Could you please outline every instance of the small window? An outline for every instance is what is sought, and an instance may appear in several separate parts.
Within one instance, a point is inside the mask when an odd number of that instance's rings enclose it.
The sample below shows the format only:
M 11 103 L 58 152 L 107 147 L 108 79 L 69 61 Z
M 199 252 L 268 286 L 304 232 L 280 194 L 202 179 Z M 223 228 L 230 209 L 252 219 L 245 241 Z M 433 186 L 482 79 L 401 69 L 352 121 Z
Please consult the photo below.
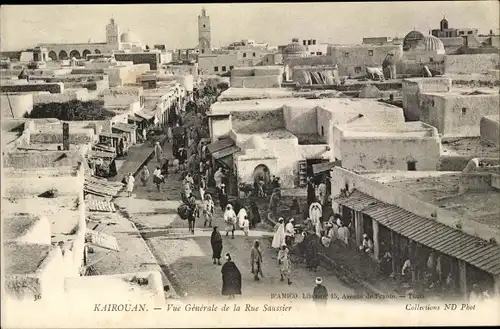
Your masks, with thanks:
M 245 53 L 243 53 L 243 57 L 246 57 L 247 54 Z
M 468 32 L 466 33 L 470 35 L 474 33 L 472 31 L 468 31 Z
M 324 128 L 325 127 L 321 126 L 321 136 L 324 136 Z
M 253 53 L 253 57 L 256 57 L 256 53 Z
M 464 106 L 461 111 L 461 112 L 463 115 L 466 114 L 466 109 Z
M 230 70 L 234 69 L 234 66 L 230 66 Z
M 435 107 L 435 102 L 433 99 L 431 103 L 432 107 Z
M 373 56 L 373 50 L 368 50 L 368 54 L 369 56 Z
M 312 55 L 313 55 L 316 53 L 314 52 L 309 53 Z
M 226 66 L 222 66 L 222 72 L 226 72 Z
M 416 171 L 416 161 L 408 161 L 407 164 L 407 170 L 410 171 Z
M 217 73 L 219 69 L 216 65 L 214 68 L 215 73 L 216 71 Z
M 429 62 L 433 62 L 433 58 L 431 56 L 429 59 Z
M 201 52 L 203 55 L 205 51 L 202 49 Z
M 459 34 L 462 35 L 464 34 L 464 31 L 460 31 Z
M 344 54 L 345 58 L 348 58 L 349 57 L 349 53 L 347 52 Z
M 203 28 L 207 27 L 205 26 L 207 25 L 203 24 Z
M 322 55 L 322 52 L 316 52 L 316 55 Z
M 362 68 L 360 66 L 356 66 L 355 68 L 355 72 L 356 74 L 361 72 Z

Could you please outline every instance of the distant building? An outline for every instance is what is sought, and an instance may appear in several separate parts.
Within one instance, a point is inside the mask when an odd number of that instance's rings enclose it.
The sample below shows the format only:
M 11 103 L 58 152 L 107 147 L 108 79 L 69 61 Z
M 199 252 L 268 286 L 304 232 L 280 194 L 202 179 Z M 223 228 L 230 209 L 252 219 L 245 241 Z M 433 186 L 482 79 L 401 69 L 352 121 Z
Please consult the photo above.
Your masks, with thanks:
M 53 60 L 62 60 L 74 58 L 78 59 L 82 58 L 86 58 L 87 55 L 94 54 L 108 53 L 121 50 L 124 51 L 128 51 L 139 52 L 143 50 L 143 46 L 139 38 L 132 32 L 128 31 L 120 35 L 119 32 L 119 27 L 112 18 L 106 28 L 106 42 L 89 43 L 41 43 L 37 46 L 47 49 L 49 58 Z
M 462 54 L 485 53 L 498 53 L 500 37 L 499 35 L 494 35 L 492 30 L 490 30 L 489 35 L 480 35 L 477 28 L 451 28 L 445 17 L 440 22 L 440 28 L 431 30 L 430 34 L 440 39 L 443 43 L 447 54 Z

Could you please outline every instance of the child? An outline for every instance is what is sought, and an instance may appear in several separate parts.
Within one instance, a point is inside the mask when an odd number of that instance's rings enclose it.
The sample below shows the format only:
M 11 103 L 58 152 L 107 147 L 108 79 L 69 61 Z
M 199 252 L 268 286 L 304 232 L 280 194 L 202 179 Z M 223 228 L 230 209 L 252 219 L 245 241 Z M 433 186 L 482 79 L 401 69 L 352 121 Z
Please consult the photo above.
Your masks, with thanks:
M 215 205 L 210 194 L 206 194 L 204 200 L 204 215 L 205 219 L 204 223 L 204 227 L 206 227 L 208 221 L 209 227 L 212 227 L 212 219 L 214 212 Z
M 243 229 L 245 236 L 248 236 L 249 232 L 249 227 L 250 223 L 248 219 L 248 216 L 245 216 L 243 222 Z

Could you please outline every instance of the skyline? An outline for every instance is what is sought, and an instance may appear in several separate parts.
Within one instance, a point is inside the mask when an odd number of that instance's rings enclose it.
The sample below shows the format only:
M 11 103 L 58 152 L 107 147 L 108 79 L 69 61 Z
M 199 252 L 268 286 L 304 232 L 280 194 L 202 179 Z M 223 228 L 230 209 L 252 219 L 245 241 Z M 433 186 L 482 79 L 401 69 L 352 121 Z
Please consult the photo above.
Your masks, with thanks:
M 166 44 L 169 49 L 195 47 L 198 42 L 197 17 L 204 6 L 210 18 L 213 48 L 244 39 L 250 39 L 275 45 L 288 44 L 294 36 L 303 39 L 316 38 L 320 43 L 351 44 L 361 43 L 363 37 L 403 37 L 414 28 L 427 35 L 431 29 L 439 28 L 439 22 L 445 15 L 451 28 L 478 28 L 480 33 L 486 34 L 491 30 L 498 34 L 499 20 L 499 3 L 495 1 L 471 1 L 449 2 L 433 2 L 361 3 L 262 3 L 222 4 L 145 4 L 123 5 L 16 5 L 3 6 L 0 10 L 1 51 L 13 51 L 32 47 L 39 43 L 105 42 L 105 27 L 112 16 L 120 28 L 120 34 L 129 30 L 139 36 L 144 45 Z M 273 25 L 263 23 L 275 21 Z M 59 18 L 54 20 L 54 14 Z

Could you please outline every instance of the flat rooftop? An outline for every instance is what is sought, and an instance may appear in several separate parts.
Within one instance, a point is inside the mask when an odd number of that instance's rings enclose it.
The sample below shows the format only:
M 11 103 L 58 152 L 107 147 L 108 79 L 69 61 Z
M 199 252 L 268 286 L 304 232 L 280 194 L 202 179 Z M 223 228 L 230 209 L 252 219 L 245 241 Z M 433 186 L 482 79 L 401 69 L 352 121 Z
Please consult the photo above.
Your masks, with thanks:
M 226 101 L 237 100 L 252 99 L 285 98 L 293 97 L 294 90 L 290 88 L 237 88 L 231 87 L 220 94 L 217 101 Z
M 382 125 L 366 125 L 347 124 L 337 125 L 336 128 L 342 131 L 344 137 L 354 137 L 352 138 L 361 137 L 392 137 L 396 138 L 407 137 L 434 137 L 435 128 L 429 125 L 419 121 L 414 122 L 405 122 Z
M 496 158 L 500 157 L 500 147 L 482 140 L 480 137 L 464 137 L 462 138 L 443 138 L 441 144 L 442 142 L 442 155 L 455 156 L 481 157 L 488 158 Z
M 77 197 L 67 196 L 61 196 L 54 198 L 45 198 L 34 196 L 24 196 L 20 197 L 10 196 L 2 199 L 2 212 L 4 217 L 16 216 L 16 214 L 26 212 L 28 209 L 36 215 L 43 216 L 47 218 L 51 224 L 52 240 L 56 242 L 63 241 L 68 241 L 74 238 L 69 235 L 78 224 L 80 219 L 80 212 L 77 207 Z
M 4 259 L 4 267 L 6 275 L 22 275 L 34 273 L 40 266 L 50 253 L 50 251 L 58 247 L 50 245 L 17 243 L 12 241 L 5 241 L 3 245 Z
M 297 138 L 294 134 L 289 131 L 285 129 L 277 129 L 273 130 L 264 132 L 255 132 L 250 134 L 246 133 L 240 133 L 237 131 L 232 130 L 237 134 L 237 139 L 240 140 L 245 141 L 249 139 L 253 136 L 258 136 L 265 140 L 268 139 L 272 140 L 287 139 L 295 139 Z
M 453 97 L 469 97 L 489 95 L 498 95 L 499 91 L 499 88 L 490 88 L 480 87 L 476 88 L 460 87 L 454 86 L 451 91 L 447 92 L 423 92 L 423 94 L 444 97 L 448 98 Z
M 401 111 L 401 108 L 391 105 L 379 102 L 378 100 L 366 99 L 334 98 L 309 99 L 303 98 L 283 98 L 281 99 L 269 99 L 249 100 L 225 102 L 216 102 L 210 107 L 209 115 L 226 114 L 233 112 L 260 111 L 265 111 L 281 109 L 284 105 L 291 108 L 298 108 L 309 109 L 319 107 L 332 112 L 354 112 L 359 113 L 363 111 L 369 111 L 373 112 L 380 111 Z
M 24 213 L 17 213 L 6 216 L 3 217 L 3 238 L 7 240 L 12 240 L 16 239 L 25 235 L 29 232 L 31 228 L 35 226 L 40 219 L 41 218 L 32 214 Z
M 420 200 L 455 213 L 460 217 L 475 222 L 487 225 L 493 229 L 500 231 L 500 209 L 498 205 L 498 200 L 500 200 L 500 191 L 492 188 L 484 192 L 468 192 L 458 195 L 460 172 L 410 172 L 398 171 L 396 172 L 383 172 L 379 173 L 363 174 L 363 176 L 367 177 L 384 184 L 384 185 L 400 189 L 404 193 L 410 195 Z

